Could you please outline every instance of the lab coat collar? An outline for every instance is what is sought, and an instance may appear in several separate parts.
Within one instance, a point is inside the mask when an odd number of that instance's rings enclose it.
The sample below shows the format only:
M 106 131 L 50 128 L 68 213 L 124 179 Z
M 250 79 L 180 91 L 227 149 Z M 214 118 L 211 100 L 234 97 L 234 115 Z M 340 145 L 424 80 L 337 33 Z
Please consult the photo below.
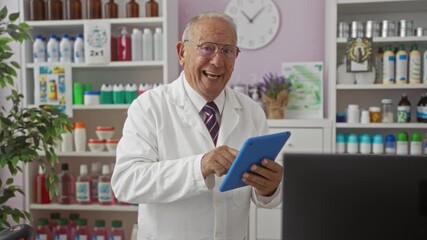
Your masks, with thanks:
M 214 146 L 213 142 L 211 141 L 209 133 L 200 117 L 198 112 L 194 105 L 191 102 L 185 91 L 184 84 L 183 71 L 177 80 L 171 83 L 169 88 L 167 88 L 167 98 L 170 103 L 175 105 L 179 110 L 181 120 L 193 128 L 206 138 Z M 237 99 L 232 89 L 226 86 L 225 89 L 225 101 L 224 108 L 221 119 L 222 124 L 221 124 L 217 142 L 217 146 L 224 145 L 239 121 L 239 112 L 242 107 L 240 103 Z

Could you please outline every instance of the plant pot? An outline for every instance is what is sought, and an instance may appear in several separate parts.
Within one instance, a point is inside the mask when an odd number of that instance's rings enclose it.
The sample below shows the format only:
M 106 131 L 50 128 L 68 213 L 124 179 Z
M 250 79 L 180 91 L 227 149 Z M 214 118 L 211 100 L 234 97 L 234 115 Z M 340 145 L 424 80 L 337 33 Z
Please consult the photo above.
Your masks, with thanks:
M 288 91 L 286 90 L 282 90 L 277 96 L 276 98 L 272 98 L 262 93 L 263 103 L 264 101 L 265 109 L 267 114 L 267 118 L 270 119 L 284 119 L 285 117 L 285 110 L 288 100 Z

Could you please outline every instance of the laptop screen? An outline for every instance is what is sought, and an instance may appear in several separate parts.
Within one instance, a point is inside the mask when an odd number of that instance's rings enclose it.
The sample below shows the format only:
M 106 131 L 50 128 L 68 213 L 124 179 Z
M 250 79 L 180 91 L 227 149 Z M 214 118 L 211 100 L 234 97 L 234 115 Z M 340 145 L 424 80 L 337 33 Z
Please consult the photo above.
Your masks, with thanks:
M 366 155 L 306 154 L 286 153 L 284 157 L 283 204 L 283 219 L 282 238 L 288 240 L 315 240 L 386 239 L 427 239 L 427 156 Z

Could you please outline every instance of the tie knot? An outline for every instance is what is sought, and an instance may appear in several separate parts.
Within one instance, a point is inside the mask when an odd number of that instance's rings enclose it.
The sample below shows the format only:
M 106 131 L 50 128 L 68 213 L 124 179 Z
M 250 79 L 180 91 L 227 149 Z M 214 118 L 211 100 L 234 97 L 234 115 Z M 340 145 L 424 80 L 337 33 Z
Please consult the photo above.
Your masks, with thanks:
M 207 102 L 203 108 L 203 110 L 206 114 L 210 115 L 215 114 L 216 110 L 218 109 L 215 103 L 216 102 L 211 101 L 209 102 Z

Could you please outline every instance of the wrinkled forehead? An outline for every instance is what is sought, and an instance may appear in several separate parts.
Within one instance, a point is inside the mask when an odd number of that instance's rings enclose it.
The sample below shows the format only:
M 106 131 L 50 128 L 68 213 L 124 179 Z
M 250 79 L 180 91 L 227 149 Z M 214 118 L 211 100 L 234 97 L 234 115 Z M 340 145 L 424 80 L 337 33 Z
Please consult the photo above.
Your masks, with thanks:
M 197 43 L 207 42 L 211 42 L 232 45 L 237 45 L 237 35 L 235 29 L 226 21 L 222 19 L 214 18 L 208 18 L 206 19 L 202 19 L 196 22 L 190 34 L 190 38 Z

